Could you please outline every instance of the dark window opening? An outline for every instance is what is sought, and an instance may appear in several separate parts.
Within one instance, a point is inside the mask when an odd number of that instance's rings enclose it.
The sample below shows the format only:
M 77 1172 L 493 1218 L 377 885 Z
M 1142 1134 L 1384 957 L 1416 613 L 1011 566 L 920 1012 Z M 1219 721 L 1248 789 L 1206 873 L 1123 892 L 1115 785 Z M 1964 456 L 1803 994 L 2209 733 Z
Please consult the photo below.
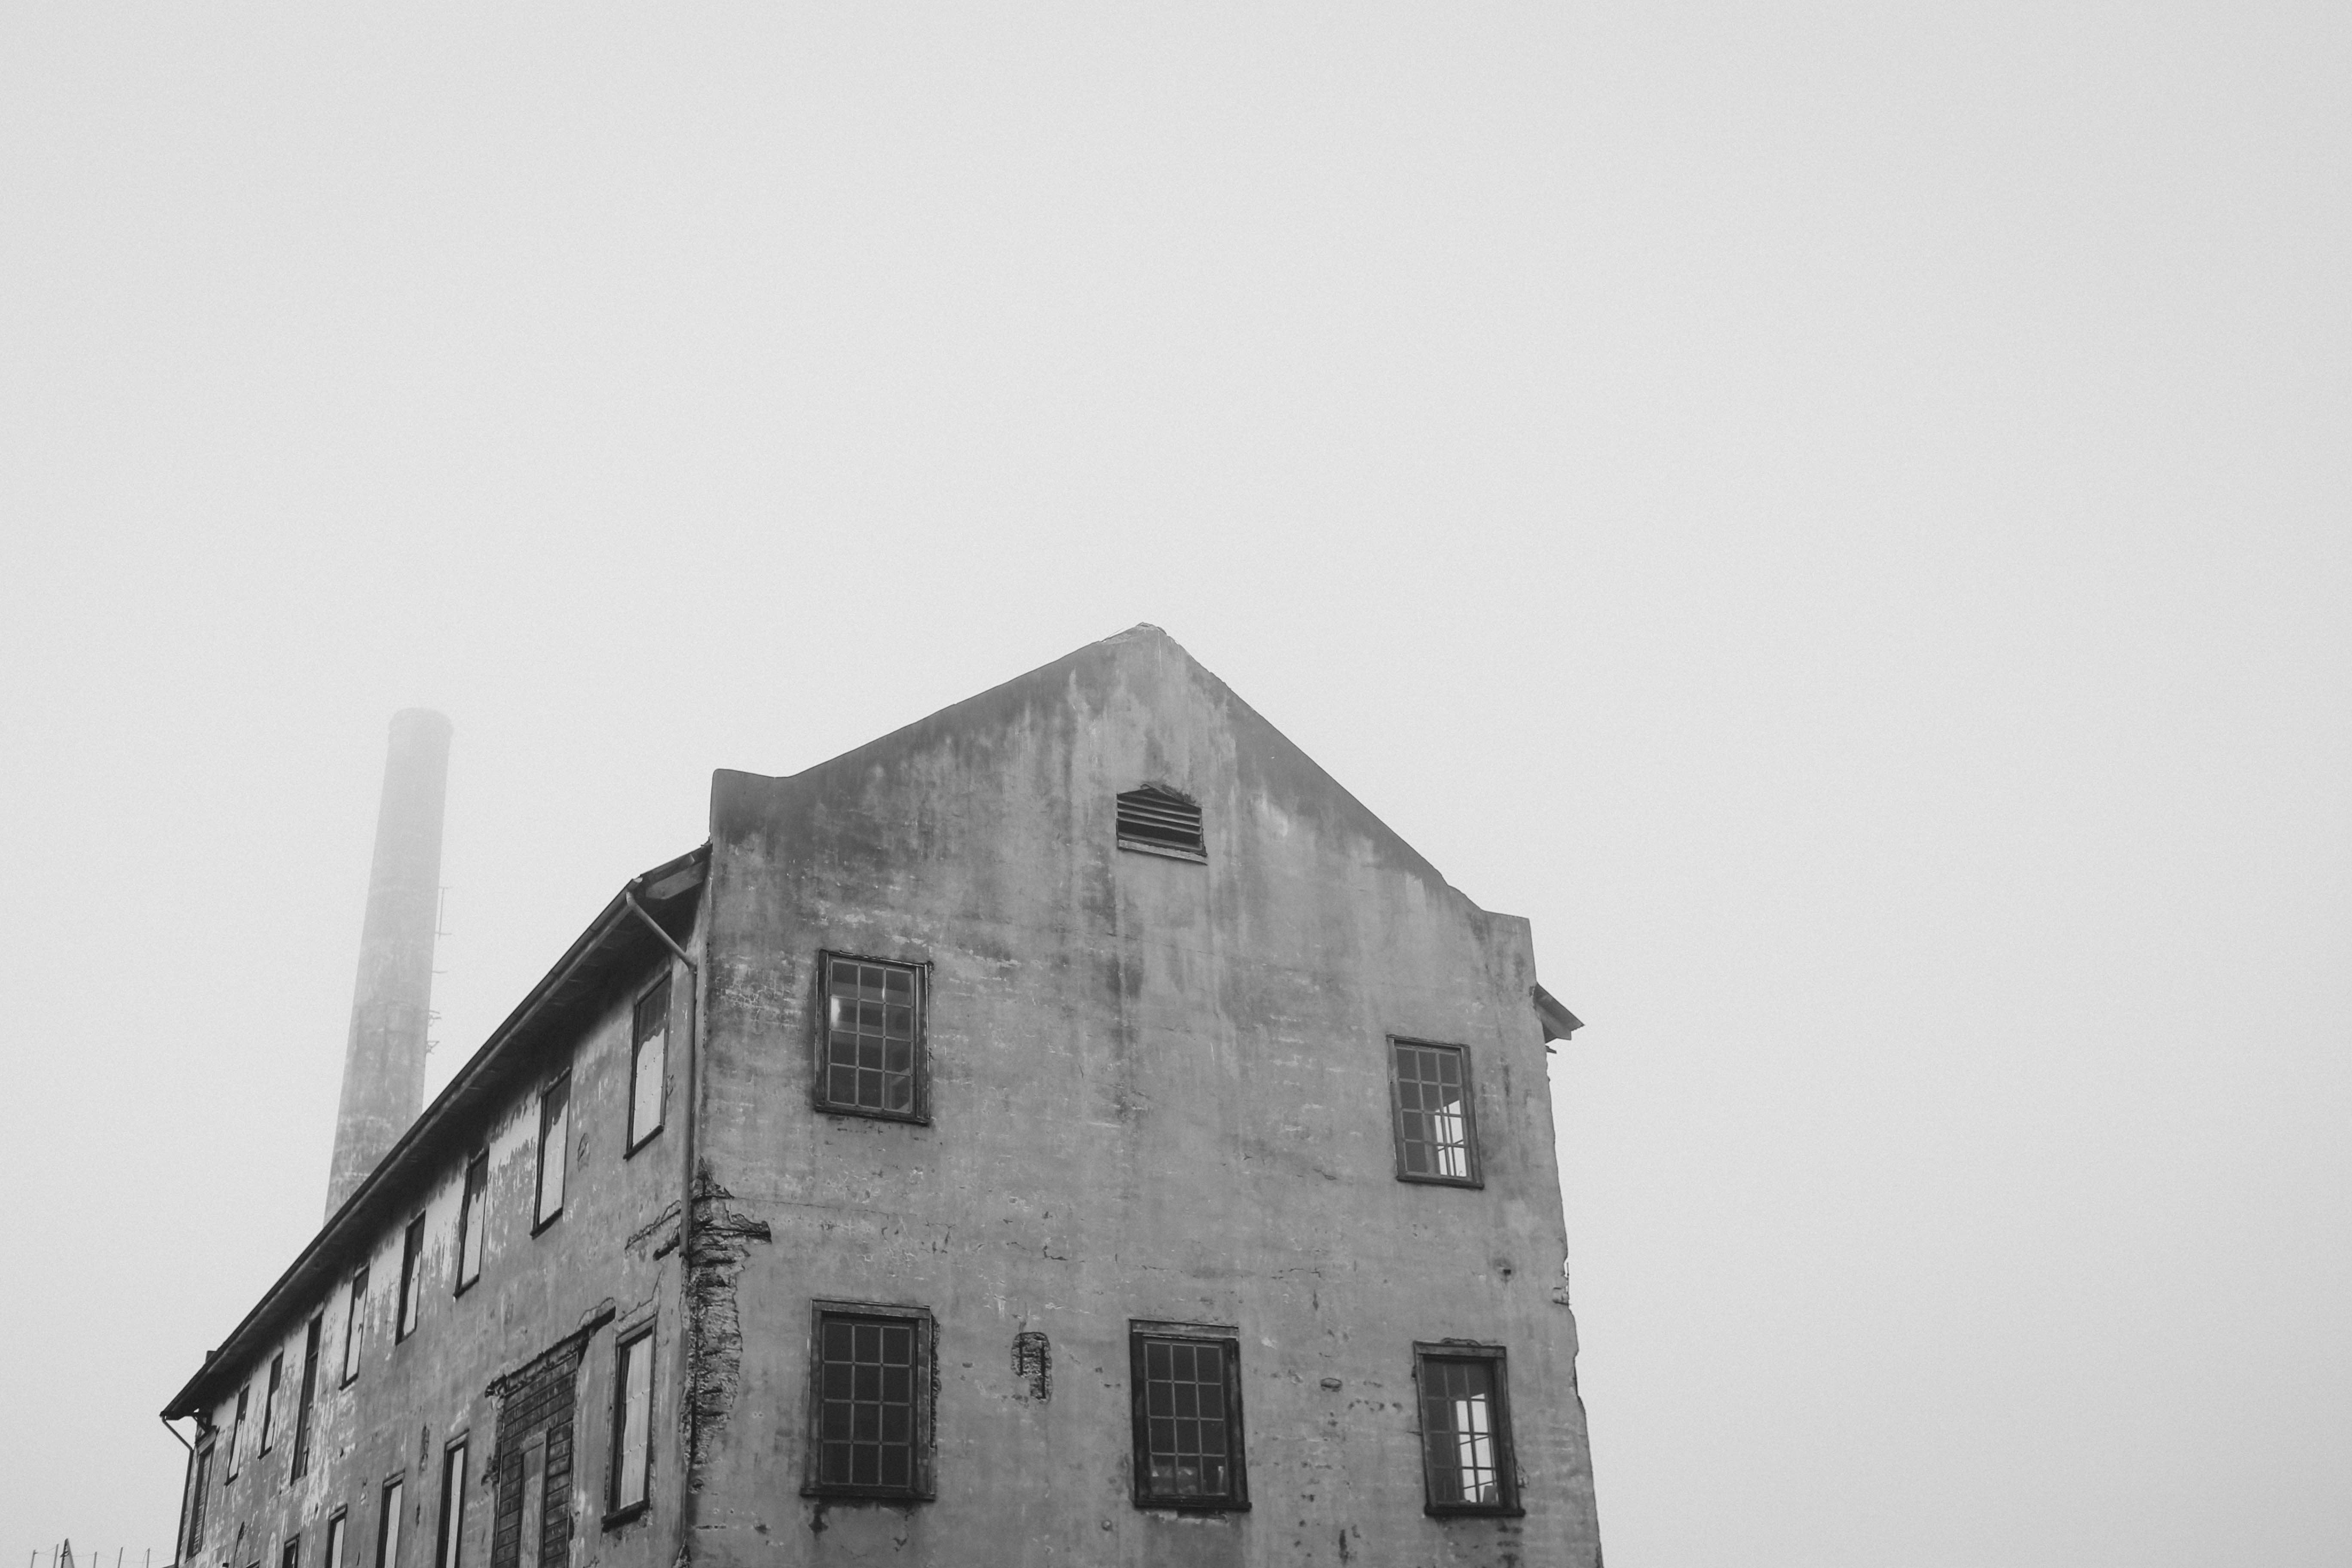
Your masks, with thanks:
M 282 1546 L 279 1560 L 279 1568 L 299 1568 L 299 1534 L 289 1535 Z
M 210 1470 L 215 1450 L 212 1441 L 200 1443 L 194 1454 L 185 1557 L 193 1560 L 202 1550 L 206 1520 Z
M 467 1164 L 460 1212 L 455 1293 L 461 1293 L 480 1276 L 486 1240 L 487 1218 L 487 1152 L 476 1153 Z
M 1398 1174 L 1402 1180 L 1475 1186 L 1481 1184 L 1467 1053 L 1463 1047 L 1397 1040 L 1391 1042 Z
M 309 1462 L 311 1429 L 311 1408 L 316 1391 L 317 1372 L 322 1334 L 323 1316 L 312 1317 L 306 1330 L 302 1375 L 295 1417 L 295 1433 L 289 1476 L 299 1478 L 306 1473 Z
M 420 1214 L 411 1220 L 404 1232 L 402 1266 L 396 1317 L 395 1342 L 405 1340 L 417 1328 L 421 1307 L 425 1217 Z
M 1205 861 L 1205 850 L 1201 806 L 1186 797 L 1160 785 L 1147 785 L 1117 796 L 1117 840 L 1120 848 Z
M 825 1110 L 919 1121 L 928 1117 L 922 973 L 913 966 L 828 953 L 822 955 L 824 1017 L 817 1069 L 816 1103 Z
M 930 1426 L 934 1380 L 932 1318 L 925 1310 L 819 1302 L 814 1310 L 811 1409 L 811 1473 L 803 1490 L 809 1495 L 926 1500 L 932 1496 Z
M 536 1186 L 535 1229 L 546 1227 L 561 1215 L 564 1205 L 567 1163 L 569 1077 L 568 1071 L 546 1088 L 541 1096 Z
M 1134 1502 L 1139 1506 L 1213 1510 L 1247 1508 L 1238 1339 L 1234 1329 L 1156 1323 L 1130 1325 Z
M 1425 1511 L 1433 1514 L 1514 1514 L 1520 1513 L 1508 1416 L 1505 1353 L 1499 1347 L 1423 1344 L 1415 1347 L 1425 1480 Z
M 633 1021 L 632 1087 L 625 1149 L 631 1153 L 661 1130 L 670 999 L 670 981 L 666 977 L 635 1005 Z

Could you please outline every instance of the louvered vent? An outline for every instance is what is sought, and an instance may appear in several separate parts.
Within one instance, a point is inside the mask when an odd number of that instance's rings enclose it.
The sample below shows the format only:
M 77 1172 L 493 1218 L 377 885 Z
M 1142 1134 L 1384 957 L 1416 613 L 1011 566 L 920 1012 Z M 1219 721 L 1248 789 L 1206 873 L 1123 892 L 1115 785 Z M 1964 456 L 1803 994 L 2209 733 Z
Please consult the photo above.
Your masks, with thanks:
M 1154 784 L 1118 795 L 1118 841 L 1119 847 L 1205 861 L 1202 812 L 1198 805 L 1173 792 Z

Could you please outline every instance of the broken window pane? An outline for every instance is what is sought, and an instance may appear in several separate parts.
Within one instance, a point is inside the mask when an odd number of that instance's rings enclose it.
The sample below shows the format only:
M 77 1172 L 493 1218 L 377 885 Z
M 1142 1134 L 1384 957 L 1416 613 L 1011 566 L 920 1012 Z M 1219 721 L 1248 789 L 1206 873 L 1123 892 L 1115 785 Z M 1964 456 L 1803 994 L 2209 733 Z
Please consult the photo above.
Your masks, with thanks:
M 1465 1059 L 1463 1047 L 1393 1041 L 1392 1062 L 1400 1175 L 1407 1179 L 1472 1182 L 1477 1180 Z
M 1417 1353 L 1427 1506 L 1433 1511 L 1516 1511 L 1516 1488 L 1508 1459 L 1508 1435 L 1503 1414 L 1501 1351 L 1458 1354 Z

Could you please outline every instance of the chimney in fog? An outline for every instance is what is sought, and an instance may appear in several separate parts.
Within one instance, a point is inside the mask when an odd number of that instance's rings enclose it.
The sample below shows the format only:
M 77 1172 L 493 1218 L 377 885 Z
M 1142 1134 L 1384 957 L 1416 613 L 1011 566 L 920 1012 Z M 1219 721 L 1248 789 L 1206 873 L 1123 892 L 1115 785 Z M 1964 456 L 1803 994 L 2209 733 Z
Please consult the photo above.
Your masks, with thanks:
M 392 721 L 343 1071 L 326 1213 L 336 1213 L 413 1121 L 423 1107 L 450 721 L 436 710 L 411 709 L 395 713 Z

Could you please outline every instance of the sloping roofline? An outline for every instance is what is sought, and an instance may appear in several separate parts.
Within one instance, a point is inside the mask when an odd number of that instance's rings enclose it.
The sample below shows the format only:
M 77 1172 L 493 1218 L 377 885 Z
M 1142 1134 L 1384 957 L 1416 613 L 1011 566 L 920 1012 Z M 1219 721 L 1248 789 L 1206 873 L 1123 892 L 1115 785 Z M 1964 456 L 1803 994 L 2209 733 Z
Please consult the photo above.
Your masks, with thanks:
M 540 1047 L 602 997 L 614 975 L 668 950 L 632 910 L 632 895 L 673 939 L 688 935 L 708 868 L 708 843 L 627 882 L 404 1132 L 350 1197 L 162 1412 L 165 1420 L 201 1414 L 234 1382 L 247 1360 L 312 1307 L 344 1272 L 370 1252 L 383 1226 L 423 1186 L 437 1179 L 453 1151 L 470 1146 L 532 1064 Z

